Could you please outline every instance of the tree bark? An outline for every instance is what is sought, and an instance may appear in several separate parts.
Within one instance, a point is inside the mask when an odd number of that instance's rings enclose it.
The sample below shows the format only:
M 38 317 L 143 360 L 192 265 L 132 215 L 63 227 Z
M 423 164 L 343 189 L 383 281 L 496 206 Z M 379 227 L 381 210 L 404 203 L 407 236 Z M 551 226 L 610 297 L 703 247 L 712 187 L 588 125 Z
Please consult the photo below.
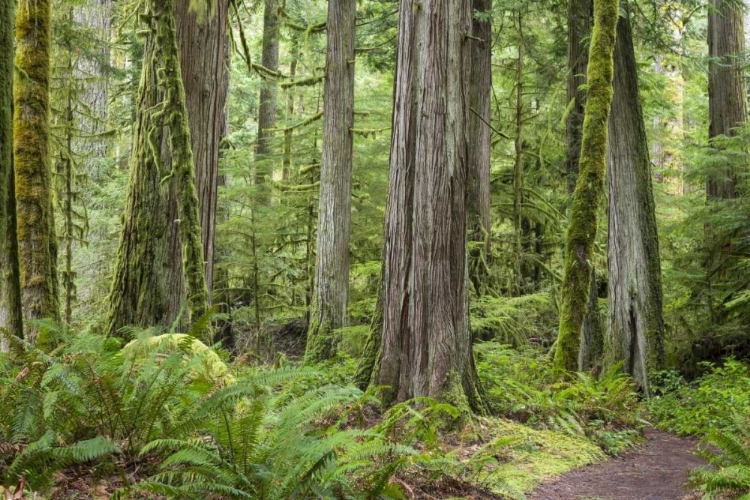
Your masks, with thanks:
M 22 338 L 22 316 L 18 253 L 16 229 L 16 208 L 13 157 L 13 92 L 15 3 L 7 1 L 0 3 L 0 330 L 4 334 Z M 0 340 L 3 351 L 8 349 L 7 338 Z
M 519 38 L 517 50 L 515 91 L 516 95 L 515 118 L 515 126 L 516 134 L 514 144 L 514 152 L 515 156 L 513 182 L 514 195 L 513 200 L 514 252 L 513 287 L 512 293 L 516 296 L 521 296 L 524 281 L 523 270 L 523 260 L 524 256 L 523 239 L 524 233 L 522 212 L 524 167 L 524 148 L 523 129 L 524 61 L 523 14 L 519 11 L 517 15 L 517 34 Z
M 321 361 L 332 358 L 336 353 L 336 343 L 333 331 L 348 325 L 351 208 L 354 108 L 354 79 L 356 0 L 329 0 L 327 24 L 327 51 L 323 119 L 323 149 L 320 178 L 315 285 L 310 316 L 306 357 L 307 361 Z
M 473 34 L 476 38 L 472 43 L 472 67 L 469 103 L 471 108 L 469 138 L 471 142 L 469 149 L 468 213 L 470 238 L 473 243 L 473 247 L 470 253 L 470 278 L 477 294 L 482 294 L 482 284 L 486 280 L 491 248 L 491 208 L 490 189 L 491 145 L 491 102 L 492 70 L 491 65 L 492 53 L 491 0 L 473 0 L 474 15 L 472 21 Z
M 270 194 L 265 182 L 266 176 L 271 176 L 273 169 L 271 165 L 273 151 L 272 142 L 274 133 L 270 131 L 276 127 L 276 112 L 278 88 L 278 84 L 274 76 L 261 75 L 262 81 L 260 92 L 258 124 L 258 131 L 255 160 L 255 183 L 257 187 L 257 199 L 259 205 L 268 205 L 270 201 Z M 278 71 L 279 49 L 279 7 L 278 0 L 264 0 L 264 14 L 261 65 L 272 73 Z
M 228 91 L 228 70 L 227 66 L 228 36 L 227 32 L 229 0 L 218 0 L 214 5 L 206 7 L 210 12 L 195 12 L 190 9 L 190 2 L 179 1 L 174 4 L 182 75 L 185 91 L 195 169 L 195 182 L 198 194 L 202 245 L 204 249 L 205 279 L 211 304 L 214 278 L 215 243 L 220 145 L 225 132 L 226 106 Z M 173 262 L 180 263 L 179 254 Z
M 170 2 L 153 1 L 149 5 L 150 31 L 144 45 L 144 57 L 136 111 L 136 119 L 131 160 L 131 173 L 124 225 L 111 293 L 108 332 L 114 335 L 124 326 L 169 326 L 180 314 L 186 295 L 192 320 L 197 320 L 206 311 L 208 294 L 205 282 L 200 213 L 192 154 L 188 115 L 178 52 L 173 6 Z
M 709 69 L 709 138 L 712 139 L 723 135 L 729 137 L 736 135 L 736 129 L 745 123 L 747 114 L 747 94 L 745 78 L 745 44 L 743 10 L 742 5 L 734 0 L 711 0 L 708 21 Z M 737 194 L 735 188 L 736 174 L 731 164 L 708 176 L 706 190 L 708 199 L 728 199 L 735 198 Z
M 639 92 L 637 67 L 629 17 L 621 17 L 618 24 L 612 113 L 609 122 L 609 161 L 608 176 L 609 198 L 609 238 L 608 242 L 609 272 L 608 330 L 605 339 L 605 366 L 622 362 L 624 370 L 632 376 L 641 390 L 648 394 L 648 368 L 662 369 L 664 364 L 661 268 L 649 152 Z
M 561 371 L 576 371 L 578 367 L 581 334 L 589 293 L 591 267 L 590 263 L 593 245 L 597 232 L 598 216 L 605 171 L 608 133 L 607 126 L 612 100 L 613 62 L 618 11 L 618 0 L 594 0 L 594 23 L 588 66 L 588 93 L 585 114 L 578 177 L 574 193 L 566 242 L 564 266 L 564 276 L 561 291 L 560 325 L 555 356 L 555 368 Z
M 49 87 L 50 65 L 50 4 L 48 0 L 39 0 L 32 2 L 20 2 L 16 18 L 16 43 L 14 89 L 14 143 L 15 192 L 17 207 L 17 230 L 20 270 L 20 279 L 25 322 L 46 318 L 57 320 L 59 316 L 59 304 L 56 292 L 56 259 L 57 247 L 54 235 L 54 215 L 52 209 L 52 191 L 49 158 Z M 27 323 L 26 332 L 28 340 L 42 342 L 46 339 L 38 339 L 38 327 Z
M 588 51 L 585 41 L 590 34 L 593 0 L 569 0 L 568 7 L 568 63 L 567 86 L 567 99 L 570 107 L 566 122 L 567 155 L 566 162 L 566 170 L 568 191 L 571 195 L 575 189 L 578 172 L 586 93 L 583 87 L 586 83 L 586 76 L 588 61 Z
M 384 402 L 402 401 L 419 396 L 428 396 L 447 401 L 461 408 L 483 411 L 484 407 L 477 380 L 468 321 L 467 258 L 467 220 L 466 203 L 469 162 L 468 146 L 471 45 L 466 39 L 472 32 L 472 7 L 469 1 L 428 0 L 421 2 L 405 1 L 400 4 L 399 39 L 388 202 L 385 231 L 383 285 L 383 321 L 378 358 L 371 377 L 371 384 L 388 386 Z

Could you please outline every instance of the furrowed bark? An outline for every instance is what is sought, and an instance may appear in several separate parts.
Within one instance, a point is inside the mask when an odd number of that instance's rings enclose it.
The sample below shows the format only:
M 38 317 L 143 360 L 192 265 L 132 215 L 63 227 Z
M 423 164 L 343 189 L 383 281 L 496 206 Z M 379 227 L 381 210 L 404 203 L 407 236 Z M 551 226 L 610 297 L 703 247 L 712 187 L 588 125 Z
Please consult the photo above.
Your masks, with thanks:
M 190 9 L 190 2 L 178 1 L 175 5 L 175 12 L 182 78 L 185 90 L 186 104 L 189 119 L 191 143 L 195 168 L 195 182 L 198 195 L 202 245 L 204 249 L 205 279 L 208 290 L 208 299 L 211 304 L 214 279 L 215 239 L 219 174 L 220 143 L 225 132 L 226 106 L 228 91 L 228 69 L 227 65 L 228 39 L 227 31 L 229 0 L 217 0 L 212 6 L 206 5 L 207 12 L 195 12 Z M 178 257 L 174 262 L 182 262 Z
M 736 135 L 737 129 L 745 123 L 747 115 L 747 91 L 745 77 L 745 41 L 743 11 L 742 5 L 735 0 L 711 0 L 709 8 L 708 25 L 709 66 L 709 139 L 724 136 L 730 137 Z M 708 176 L 706 190 L 708 200 L 736 198 L 736 173 L 731 164 Z
M 389 386 L 385 396 L 386 404 L 419 396 L 428 396 L 447 401 L 466 410 L 484 411 L 474 365 L 468 321 L 466 196 L 468 172 L 469 89 L 471 48 L 466 35 L 471 35 L 472 7 L 469 1 L 428 0 L 423 2 L 403 1 L 400 7 L 398 63 L 394 109 L 389 195 L 386 219 L 383 282 L 383 322 L 379 351 L 370 384 Z
M 351 207 L 352 174 L 354 110 L 354 73 L 356 6 L 356 0 L 329 0 L 327 30 L 328 37 L 323 120 L 323 150 L 320 180 L 315 281 L 308 333 L 306 359 L 310 361 L 321 361 L 332 358 L 336 353 L 336 343 L 334 330 L 348 325 Z
M 472 19 L 473 36 L 477 38 L 472 41 L 472 67 L 469 103 L 471 109 L 469 137 L 471 143 L 469 149 L 468 211 L 470 239 L 474 243 L 470 255 L 470 278 L 477 294 L 482 294 L 482 284 L 486 280 L 491 248 L 490 166 L 491 154 L 491 109 L 491 90 L 492 82 L 491 65 L 492 53 L 491 0 L 473 0 L 474 15 Z
M 624 370 L 632 376 L 640 389 L 648 395 L 648 369 L 662 369 L 664 364 L 661 270 L 649 151 L 639 93 L 637 67 L 629 17 L 621 17 L 618 23 L 615 59 L 614 95 L 609 123 L 609 160 L 608 175 L 609 197 L 609 238 L 608 242 L 609 272 L 608 329 L 605 339 L 605 366 L 621 362 Z
M 194 321 L 206 312 L 207 294 L 204 272 L 199 210 L 184 89 L 182 85 L 173 8 L 171 2 L 152 2 L 147 13 L 150 32 L 144 44 L 144 58 L 137 102 L 131 162 L 131 173 L 124 225 L 110 300 L 110 310 L 107 331 L 114 335 L 124 326 L 170 326 L 180 314 L 187 293 L 189 310 Z M 181 256 L 181 266 L 174 265 L 175 256 Z
M 588 93 L 585 114 L 578 177 L 574 194 L 566 240 L 564 275 L 561 292 L 560 324 L 554 363 L 557 371 L 577 371 L 582 328 L 589 294 L 590 278 L 590 261 L 598 224 L 598 213 L 603 187 L 606 162 L 608 130 L 607 126 L 612 100 L 613 62 L 619 1 L 615 0 L 594 0 L 594 23 L 588 66 Z
M 257 187 L 257 200 L 259 205 L 268 205 L 270 201 L 269 188 L 265 181 L 266 176 L 272 176 L 271 157 L 273 153 L 272 141 L 274 134 L 271 130 L 276 128 L 276 111 L 278 88 L 278 83 L 273 77 L 263 76 L 260 93 L 258 124 L 258 132 L 255 159 L 255 183 Z M 278 71 L 279 49 L 279 5 L 277 0 L 264 0 L 264 14 L 261 63 L 263 67 L 274 72 Z

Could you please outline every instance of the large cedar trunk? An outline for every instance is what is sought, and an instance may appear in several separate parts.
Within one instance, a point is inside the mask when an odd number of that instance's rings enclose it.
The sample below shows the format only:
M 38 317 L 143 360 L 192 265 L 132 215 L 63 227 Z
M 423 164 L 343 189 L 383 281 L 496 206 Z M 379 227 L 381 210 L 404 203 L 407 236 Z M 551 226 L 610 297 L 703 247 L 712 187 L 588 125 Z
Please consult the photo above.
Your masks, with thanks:
M 632 375 L 640 389 L 648 394 L 648 368 L 660 369 L 664 363 L 661 269 L 649 153 L 639 93 L 637 67 L 629 19 L 621 16 L 618 25 L 615 59 L 614 96 L 609 124 L 609 154 L 608 177 L 609 199 L 609 297 L 608 330 L 605 339 L 605 363 L 611 365 L 622 361 L 624 371 Z
M 481 293 L 482 281 L 486 280 L 491 241 L 490 161 L 491 157 L 491 91 L 492 81 L 491 77 L 492 39 L 491 18 L 492 0 L 473 0 L 473 8 L 476 14 L 473 18 L 473 33 L 471 82 L 469 94 L 469 103 L 471 110 L 469 117 L 469 139 L 471 143 L 469 150 L 468 213 L 470 238 L 475 244 L 470 256 L 470 268 L 471 280 L 477 293 Z
M 1 2 L 0 7 L 0 335 L 7 334 L 18 337 L 22 336 L 22 318 L 15 213 L 14 175 L 12 147 L 13 141 L 13 118 L 12 113 L 13 93 L 14 53 L 14 2 Z M 7 340 L 1 339 L 0 345 L 7 346 Z
M 205 278 L 211 300 L 214 280 L 215 238 L 220 144 L 223 137 L 228 89 L 228 69 L 226 64 L 228 47 L 228 0 L 218 0 L 215 5 L 209 7 L 209 12 L 201 13 L 189 10 L 189 2 L 177 1 L 175 7 L 182 77 L 185 90 L 190 129 L 191 142 L 195 167 L 195 181 L 198 193 L 202 245 L 204 249 Z M 182 265 L 179 252 L 171 262 Z M 183 276 L 180 272 L 173 274 L 177 277 Z
M 567 100 L 570 107 L 566 122 L 566 134 L 567 148 L 566 169 L 568 192 L 573 193 L 577 178 L 580 153 L 586 93 L 583 87 L 585 85 L 588 60 L 588 48 L 585 43 L 590 35 L 593 0 L 569 0 L 568 7 L 568 63 L 567 86 Z
M 383 320 L 379 354 L 371 378 L 371 384 L 388 386 L 385 402 L 402 401 L 418 396 L 432 396 L 466 408 L 483 409 L 474 366 L 468 320 L 466 199 L 469 164 L 468 145 L 469 113 L 468 91 L 470 78 L 472 6 L 469 0 L 427 0 L 419 3 L 406 0 L 400 4 L 399 42 L 390 166 L 389 199 L 386 216 L 383 285 Z
M 598 213 L 602 195 L 606 165 L 607 138 L 608 134 L 607 126 L 612 100 L 613 63 L 619 2 L 615 0 L 594 0 L 594 24 L 587 72 L 588 88 L 579 165 L 579 172 L 573 197 L 566 240 L 563 281 L 561 291 L 560 324 L 555 357 L 556 370 L 573 372 L 578 369 L 582 329 L 587 309 L 591 276 L 591 257 L 598 226 Z
M 185 187 L 184 169 L 177 165 L 173 177 L 172 162 L 180 159 L 173 157 L 165 120 L 158 112 L 166 94 L 158 83 L 157 72 L 164 62 L 152 33 L 145 41 L 142 73 L 136 104 L 136 116 L 131 157 L 129 190 L 124 218 L 125 222 L 119 249 L 110 299 L 110 308 L 107 332 L 115 335 L 124 325 L 169 327 L 182 312 L 190 285 L 185 276 L 194 276 L 193 288 L 198 289 L 191 308 L 195 315 L 201 308 L 201 285 L 192 268 L 197 265 L 203 273 L 204 252 L 188 259 L 190 269 L 184 270 L 183 247 L 183 234 L 189 221 L 182 216 L 193 211 L 188 207 L 180 208 L 181 192 Z M 181 56 L 203 61 L 211 66 L 204 70 L 197 65 L 190 66 L 204 86 L 195 85 L 195 76 L 189 75 L 191 95 L 185 99 L 197 108 L 187 110 L 188 116 L 213 117 L 213 123 L 222 131 L 223 101 L 225 94 L 224 49 L 216 53 L 211 47 L 225 46 L 227 38 L 209 32 L 225 29 L 227 3 L 223 2 L 212 17 L 202 15 L 205 31 L 191 32 L 190 37 L 200 37 L 205 45 L 192 47 L 201 52 L 183 49 Z M 206 156 L 201 155 L 200 173 L 196 173 L 196 191 L 201 194 L 198 199 L 198 229 L 206 239 L 207 229 L 200 226 L 204 220 L 215 220 L 215 214 L 206 214 L 215 204 L 216 177 L 214 172 L 218 167 L 218 144 L 220 132 L 210 133 L 216 144 L 207 149 L 205 137 L 198 135 L 195 139 Z M 196 13 L 181 12 L 188 17 L 179 21 L 185 27 L 195 22 Z M 202 247 L 202 241 L 195 242 L 185 241 L 184 249 Z M 214 99 L 203 99 L 206 86 L 214 91 Z M 198 127 L 206 134 L 211 125 L 201 123 Z M 213 150 L 215 146 L 217 155 L 214 162 Z
M 329 0 L 327 30 L 328 37 L 324 99 L 323 149 L 318 219 L 315 283 L 310 318 L 306 356 L 308 360 L 321 361 L 336 355 L 336 346 L 333 330 L 347 325 L 348 319 L 351 207 L 354 92 L 354 77 L 356 0 Z
M 16 42 L 14 92 L 14 149 L 15 191 L 17 207 L 17 231 L 19 251 L 20 273 L 24 319 L 28 321 L 46 318 L 58 319 L 59 305 L 56 290 L 56 260 L 57 246 L 54 235 L 54 216 L 52 208 L 51 172 L 49 165 L 49 130 L 50 4 L 49 0 L 37 0 L 33 2 L 20 2 L 16 20 Z M 38 328 L 28 324 L 26 332 L 29 340 L 37 340 Z
M 264 185 L 266 176 L 271 176 L 273 171 L 271 157 L 273 150 L 271 142 L 274 134 L 272 130 L 276 127 L 276 112 L 278 88 L 278 84 L 274 76 L 261 72 L 261 78 L 263 79 L 260 92 L 257 141 L 256 148 L 255 182 L 258 187 L 258 194 L 257 199 L 260 204 L 267 205 L 270 201 L 269 187 Z M 278 72 L 279 48 L 279 4 L 277 0 L 264 0 L 264 13 L 261 64 L 270 73 Z
M 742 5 L 735 0 L 711 0 L 708 22 L 709 68 L 709 139 L 721 136 L 732 136 L 736 134 L 736 129 L 745 123 L 747 114 L 745 72 L 745 41 L 743 11 Z M 730 164 L 711 175 L 707 181 L 707 195 L 709 199 L 728 199 L 736 197 L 735 184 L 735 172 Z

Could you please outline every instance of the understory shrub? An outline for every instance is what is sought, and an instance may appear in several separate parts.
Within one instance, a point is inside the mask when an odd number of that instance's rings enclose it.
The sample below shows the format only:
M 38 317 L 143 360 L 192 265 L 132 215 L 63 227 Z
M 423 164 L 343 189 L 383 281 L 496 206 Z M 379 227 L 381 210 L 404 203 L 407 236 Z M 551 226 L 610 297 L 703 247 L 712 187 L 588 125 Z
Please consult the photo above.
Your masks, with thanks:
M 640 428 L 646 423 L 642 418 L 642 408 L 631 379 L 622 372 L 621 367 L 615 367 L 598 377 L 579 372 L 572 380 L 562 380 L 554 373 L 551 360 L 534 348 L 515 349 L 493 342 L 476 345 L 478 369 L 494 413 L 526 424 L 536 428 L 560 430 L 572 434 L 585 434 L 610 454 L 617 454 L 637 443 Z
M 706 446 L 702 455 L 712 467 L 701 468 L 694 471 L 691 479 L 693 483 L 701 488 L 706 494 L 705 498 L 709 500 L 715 498 L 737 498 L 747 500 L 750 496 L 750 415 L 746 414 L 742 416 L 734 415 L 736 431 L 713 430 L 704 441 Z
M 730 358 L 721 365 L 704 363 L 707 374 L 691 383 L 687 383 L 675 374 L 657 374 L 657 380 L 666 379 L 665 390 L 661 390 L 649 403 L 651 417 L 655 420 L 662 429 L 682 435 L 692 435 L 705 436 L 715 430 L 721 431 L 738 432 L 743 430 L 737 427 L 737 420 L 733 415 L 750 415 L 750 366 Z
M 0 357 L 0 485 L 11 487 L 24 481 L 30 491 L 44 493 L 54 486 L 57 471 L 84 464 L 92 484 L 102 477 L 110 486 L 108 493 L 121 497 L 154 493 L 172 498 L 238 498 L 269 499 L 342 498 L 400 498 L 399 486 L 389 480 L 407 462 L 406 458 L 416 452 L 391 440 L 386 429 L 360 429 L 353 425 L 351 415 L 377 400 L 371 395 L 350 387 L 327 384 L 329 378 L 310 368 L 262 368 L 227 364 L 225 353 L 206 346 L 189 334 L 154 335 L 153 331 L 132 332 L 135 339 L 125 346 L 122 340 L 85 332 L 73 334 L 52 324 L 45 324 L 58 347 L 48 353 L 15 339 L 11 352 Z

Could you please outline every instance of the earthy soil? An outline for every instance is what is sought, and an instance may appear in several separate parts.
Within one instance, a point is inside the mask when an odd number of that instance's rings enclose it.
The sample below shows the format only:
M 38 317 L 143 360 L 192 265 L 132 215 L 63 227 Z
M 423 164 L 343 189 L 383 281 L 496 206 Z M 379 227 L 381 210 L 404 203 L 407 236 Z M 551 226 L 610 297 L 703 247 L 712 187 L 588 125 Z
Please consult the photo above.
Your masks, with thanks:
M 641 448 L 617 458 L 570 472 L 551 482 L 544 484 L 527 496 L 529 500 L 680 500 L 691 497 L 689 489 L 684 486 L 688 479 L 690 470 L 705 463 L 693 454 L 696 441 L 681 438 L 653 429 L 647 429 L 645 434 L 647 441 Z

